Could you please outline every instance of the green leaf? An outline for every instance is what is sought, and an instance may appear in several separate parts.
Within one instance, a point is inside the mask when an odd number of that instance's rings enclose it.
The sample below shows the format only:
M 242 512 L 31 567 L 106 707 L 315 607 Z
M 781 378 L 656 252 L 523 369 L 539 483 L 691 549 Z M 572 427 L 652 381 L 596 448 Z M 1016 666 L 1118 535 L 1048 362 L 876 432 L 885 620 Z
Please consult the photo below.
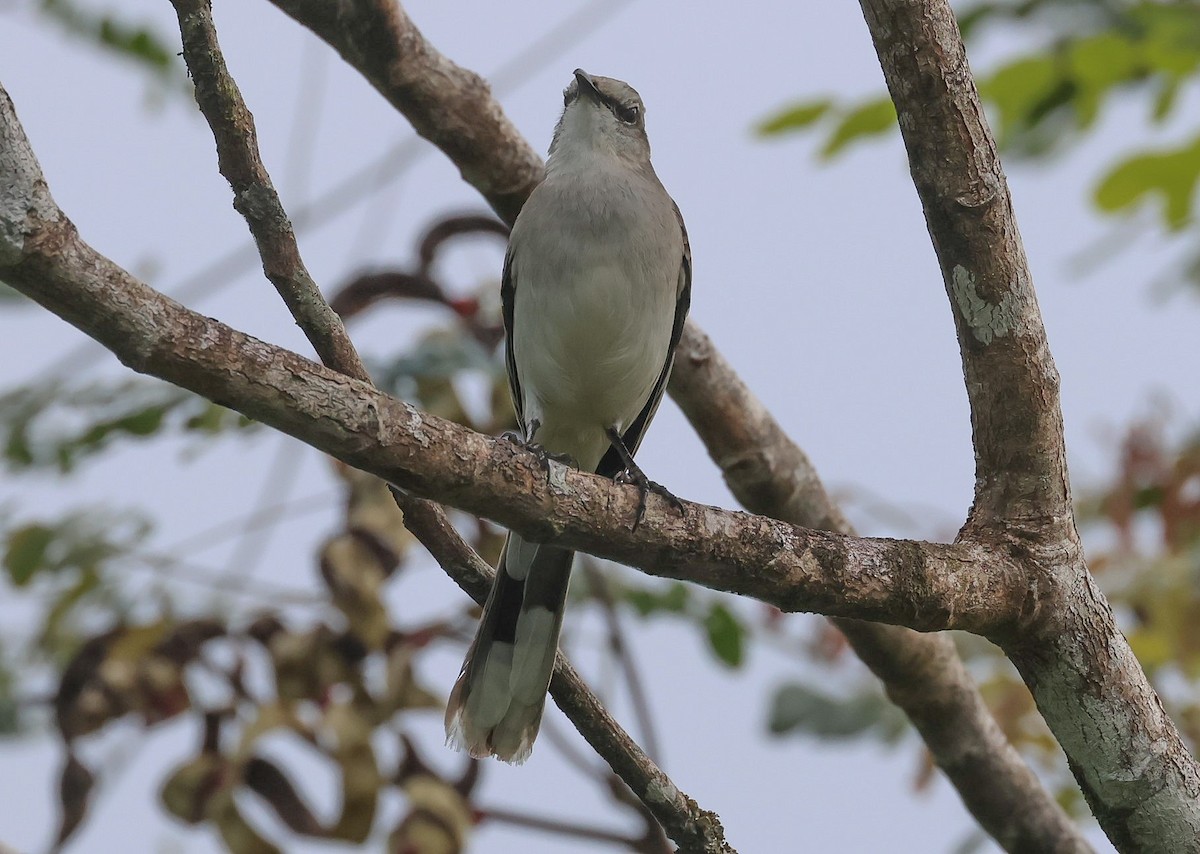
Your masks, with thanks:
M 1086 88 L 1106 89 L 1141 75 L 1143 66 L 1137 47 L 1125 35 L 1112 32 L 1106 32 L 1072 42 L 1067 49 L 1067 62 L 1073 77 Z
M 802 102 L 779 112 L 763 120 L 755 129 L 760 136 L 773 136 L 806 128 L 814 124 L 825 115 L 832 107 L 832 102 L 829 98 L 816 101 Z
M 641 617 L 647 617 L 657 612 L 681 614 L 686 611 L 690 598 L 688 586 L 681 582 L 674 582 L 664 587 L 651 589 L 628 588 L 624 592 L 624 597 Z
M 242 414 L 215 403 L 203 400 L 200 411 L 186 419 L 183 423 L 183 429 L 209 435 L 215 435 L 230 429 L 242 429 L 252 426 L 254 422 Z
M 704 626 L 709 644 L 720 661 L 730 667 L 739 667 L 744 660 L 745 629 L 729 609 L 720 602 L 714 602 L 704 620 Z
M 1023 58 L 1000 68 L 989 78 L 979 81 L 980 95 L 993 104 L 998 112 L 997 120 L 999 141 L 1002 146 L 1011 144 L 1022 131 L 1035 125 L 1043 119 L 1054 105 L 1062 100 L 1061 87 L 1063 80 L 1055 57 L 1039 55 Z
M 821 156 L 827 159 L 840 152 L 853 141 L 882 134 L 896 127 L 896 114 L 894 105 L 890 98 L 884 97 L 876 100 L 869 101 L 843 114 L 821 151 Z
M 1129 17 L 1132 24 L 1138 30 L 1143 46 L 1143 56 L 1152 68 L 1167 75 L 1185 77 L 1195 73 L 1200 65 L 1200 10 L 1192 3 L 1144 3 L 1130 10 Z
M 12 736 L 19 733 L 22 728 L 21 706 L 18 702 L 15 692 L 17 682 L 14 672 L 5 660 L 4 651 L 0 646 L 0 737 Z
M 1164 121 L 1172 112 L 1177 101 L 1182 81 L 1177 77 L 1170 77 L 1164 81 L 1155 97 L 1152 113 L 1154 121 L 1160 123 Z
M 1146 196 L 1157 195 L 1163 198 L 1163 219 L 1168 228 L 1175 231 L 1182 229 L 1190 221 L 1195 188 L 1200 176 L 1200 137 L 1188 146 L 1174 150 L 1139 154 L 1129 158 L 1117 165 L 1104 176 L 1095 192 L 1095 202 L 1100 209 L 1107 212 L 1118 212 L 1139 204 Z
M 180 78 L 182 70 L 176 56 L 177 51 L 172 48 L 150 28 L 107 13 L 96 13 L 84 8 L 75 0 L 42 0 L 41 11 L 46 17 L 60 25 L 64 31 L 115 55 L 132 62 L 150 72 L 158 79 L 168 81 Z
M 111 16 L 100 18 L 97 34 L 99 42 L 130 59 L 158 72 L 165 73 L 170 69 L 173 61 L 173 52 L 166 47 L 153 32 L 145 28 L 127 24 Z
M 776 735 L 799 733 L 830 739 L 847 739 L 873 731 L 886 741 L 894 740 L 904 729 L 902 714 L 893 707 L 877 692 L 864 693 L 847 699 L 838 698 L 813 689 L 801 683 L 791 683 L 779 689 L 772 700 L 768 723 L 769 731 Z
M 12 531 L 8 534 L 4 563 L 14 586 L 22 587 L 28 584 L 36 572 L 45 566 L 47 551 L 55 536 L 55 529 L 39 524 L 30 524 Z
M 81 460 L 101 452 L 120 439 L 148 439 L 172 429 L 194 430 L 208 437 L 226 429 L 246 427 L 251 423 L 237 414 L 168 384 L 142 380 L 82 384 L 54 382 L 21 388 L 0 397 L 0 446 L 3 450 L 3 461 L 15 470 L 55 466 L 64 472 L 72 470 Z
M 1138 48 L 1125 36 L 1107 32 L 1072 43 L 1067 50 L 1067 63 L 1075 86 L 1073 91 L 1075 111 L 1080 128 L 1090 127 L 1098 116 L 1105 99 L 1113 88 L 1143 77 L 1145 70 Z

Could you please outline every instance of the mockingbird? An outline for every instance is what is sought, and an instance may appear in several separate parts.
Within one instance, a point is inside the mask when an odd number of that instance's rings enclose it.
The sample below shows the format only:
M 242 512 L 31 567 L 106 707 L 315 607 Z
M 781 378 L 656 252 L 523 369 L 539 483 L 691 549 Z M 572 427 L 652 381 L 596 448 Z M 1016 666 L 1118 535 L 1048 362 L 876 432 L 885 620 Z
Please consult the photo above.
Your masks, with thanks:
M 678 506 L 676 498 L 646 477 L 632 459 L 664 393 L 690 302 L 691 260 L 686 232 L 678 209 L 652 169 L 641 98 L 627 83 L 578 71 L 564 93 L 565 107 L 552 138 L 544 181 L 531 193 L 512 230 L 501 278 L 507 365 L 512 395 L 525 441 L 547 456 L 569 458 L 581 469 L 636 484 L 641 492 L 636 524 L 642 519 L 647 491 L 656 491 Z M 510 532 L 476 636 L 448 702 L 446 718 L 447 741 L 474 756 L 520 762 L 527 758 L 538 730 L 555 658 L 573 557 L 572 550 L 532 543 Z

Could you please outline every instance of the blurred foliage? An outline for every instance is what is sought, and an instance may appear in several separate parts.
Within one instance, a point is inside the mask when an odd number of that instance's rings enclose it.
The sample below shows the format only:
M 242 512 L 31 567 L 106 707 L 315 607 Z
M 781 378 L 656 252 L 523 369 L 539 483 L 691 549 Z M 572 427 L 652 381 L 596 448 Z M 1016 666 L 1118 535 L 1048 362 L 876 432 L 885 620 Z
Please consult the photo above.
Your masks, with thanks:
M 287 851 L 298 837 L 384 846 L 390 851 L 464 851 L 479 821 L 544 822 L 541 816 L 483 808 L 475 791 L 482 764 L 463 757 L 450 774 L 427 765 L 409 729 L 432 710 L 440 717 L 444 699 L 423 685 L 417 669 L 426 652 L 446 642 L 464 648 L 477 618 L 477 606 L 461 597 L 451 614 L 430 620 L 388 605 L 388 585 L 406 565 L 416 543 L 384 482 L 331 462 L 343 499 L 342 527 L 322 541 L 313 562 L 321 588 L 302 613 L 268 588 L 260 610 L 230 607 L 233 592 L 254 593 L 245 567 L 224 575 L 189 562 L 191 549 L 213 544 L 211 532 L 165 555 L 151 551 L 151 522 L 106 508 L 86 508 L 54 518 L 30 518 L 18 508 L 0 509 L 0 583 L 33 611 L 28 629 L 0 646 L 0 734 L 28 732 L 39 723 L 51 726 L 67 750 L 60 778 L 59 844 L 71 841 L 92 810 L 92 794 L 114 771 L 86 760 L 117 722 L 144 728 L 191 722 L 197 732 L 195 752 L 165 774 L 159 795 L 164 810 L 186 824 L 206 826 L 234 853 Z M 434 224 L 419 242 L 415 269 L 363 273 L 343 284 L 331 301 L 348 321 L 386 301 L 421 301 L 445 307 L 445 318 L 393 353 L 368 360 L 381 386 L 432 413 L 492 434 L 516 427 L 500 351 L 501 327 L 495 281 L 484 282 L 471 296 L 450 296 L 431 272 L 444 244 L 463 234 L 507 234 L 491 217 L 451 217 Z M 0 444 L 5 470 L 15 478 L 74 477 L 88 461 L 138 443 L 188 436 L 200 447 L 235 431 L 251 442 L 267 435 L 241 416 L 162 383 L 140 379 L 76 381 L 38 379 L 0 396 Z M 717 660 L 734 667 L 742 662 L 748 637 L 743 621 L 715 595 L 692 596 L 682 584 L 641 595 L 661 602 L 684 593 L 679 615 L 694 623 Z M 619 816 L 634 810 L 639 827 L 620 848 L 648 852 L 668 851 L 661 829 L 614 777 L 592 771 Z M 504 536 L 489 524 L 469 518 L 458 520 L 476 551 L 494 563 Z M 332 813 L 320 792 L 309 791 L 299 751 L 322 762 L 336 778 Z M 216 591 L 207 602 L 178 596 L 179 580 L 203 581 Z M 575 604 L 613 606 L 584 584 L 576 586 Z M 129 569 L 154 569 L 157 586 L 132 586 Z M 586 837 L 592 828 L 554 820 L 551 832 Z M 405 802 L 401 815 L 380 809 L 381 799 L 399 794 Z M 278 823 L 265 824 L 247 801 L 263 805 Z M 278 736 L 287 736 L 289 750 L 271 753 Z
M 65 474 L 86 458 L 108 449 L 119 440 L 144 440 L 182 432 L 211 437 L 229 430 L 244 430 L 254 423 L 241 415 L 174 386 L 154 380 L 137 378 L 114 381 L 93 381 L 83 385 L 69 380 L 45 380 L 14 389 L 0 396 L 0 462 L 11 471 L 54 468 Z
M 821 739 L 845 739 L 870 735 L 888 743 L 894 743 L 906 732 L 907 724 L 904 714 L 887 700 L 877 687 L 868 685 L 851 696 L 840 697 L 798 682 L 793 682 L 778 688 L 770 703 L 768 729 L 774 736 L 801 732 Z
M 462 852 L 478 822 L 505 820 L 478 802 L 479 763 L 465 759 L 450 773 L 430 768 L 411 734 L 413 723 L 443 702 L 418 676 L 422 656 L 441 643 L 466 644 L 478 609 L 466 602 L 445 618 L 419 621 L 384 598 L 389 584 L 404 569 L 415 545 L 385 487 L 374 478 L 334 465 L 345 503 L 342 523 L 313 556 L 322 587 L 317 611 L 300 618 L 279 599 L 248 619 L 214 601 L 195 614 L 162 586 L 156 596 L 133 595 L 124 570 L 146 562 L 150 521 L 97 508 L 34 520 L 7 509 L 0 515 L 4 588 L 36 612 L 27 635 L 0 637 L 0 735 L 27 730 L 39 719 L 53 727 L 67 748 L 60 786 L 62 842 L 87 819 L 93 789 L 111 769 L 87 767 L 81 742 L 101 739 L 117 720 L 147 728 L 189 720 L 197 730 L 196 749 L 164 777 L 162 807 L 185 824 L 209 827 L 231 851 L 272 852 L 288 848 L 288 835 L 356 843 L 373 839 L 395 851 Z M 959 17 L 969 39 L 990 28 L 1005 28 L 1045 47 L 1012 58 L 979 80 L 1007 154 L 1043 159 L 1091 131 L 1116 96 L 1141 95 L 1153 123 L 1176 116 L 1181 94 L 1200 68 L 1200 6 L 1192 2 L 1115 4 L 1093 0 L 1028 0 L 971 4 Z M 1123 444 L 1114 480 L 1082 498 L 1080 507 L 1090 558 L 1164 701 L 1194 746 L 1200 739 L 1200 437 L 1170 442 L 1161 423 L 1136 424 Z M 721 667 L 739 668 L 759 645 L 781 651 L 798 665 L 767 701 L 767 729 L 775 735 L 901 743 L 906 724 L 831 625 L 728 599 L 684 584 L 622 576 L 616 602 L 641 618 L 686 621 Z M 412 343 L 369 360 L 379 385 L 433 413 L 493 434 L 516 426 L 498 347 L 502 335 L 494 281 L 452 291 L 433 274 L 439 253 L 458 235 L 506 233 L 491 217 L 448 217 L 420 237 L 411 268 L 360 273 L 330 300 L 348 322 L 385 301 L 420 301 L 445 308 L 446 315 Z M 239 415 L 163 384 L 142 380 L 74 382 L 37 380 L 0 396 L 0 445 L 4 468 L 11 477 L 72 476 L 86 460 L 129 444 L 189 435 L 198 444 L 254 426 Z M 960 646 L 1004 732 L 1050 779 L 1062 803 L 1076 815 L 1087 814 L 1059 750 L 1012 667 L 988 643 L 964 636 Z M 1105 212 L 1124 212 L 1149 200 L 1160 201 L 1164 228 L 1191 230 L 1200 142 L 1176 148 L 1133 153 L 1099 180 L 1094 201 Z M 827 159 L 896 127 L 890 100 L 824 97 L 788 107 L 763 122 L 759 131 L 771 137 L 803 129 L 824 134 L 820 154 Z M 152 32 L 69 0 L 43 0 L 40 10 L 60 26 L 170 82 L 181 73 L 173 51 Z M 267 740 L 281 734 L 336 775 L 337 807 L 317 811 L 300 772 L 268 752 Z M 492 561 L 502 536 L 478 519 L 459 519 L 476 549 Z M 613 606 L 583 575 L 571 596 L 579 607 Z M 623 848 L 663 851 L 654 823 L 639 812 L 645 826 Z M 933 765 L 924 755 L 913 778 L 918 789 L 934 780 Z M 379 808 L 382 797 L 399 793 L 405 805 L 399 818 Z M 615 808 L 630 807 L 628 796 L 604 777 Z M 249 801 L 266 807 L 278 824 L 263 828 Z M 560 821 L 559 834 L 587 831 Z
M 1123 156 L 1096 179 L 1092 201 L 1104 214 L 1129 214 L 1147 204 L 1155 205 L 1161 227 L 1170 234 L 1186 232 L 1188 246 L 1196 240 L 1195 189 L 1200 176 L 1200 126 L 1178 108 L 1188 93 L 1195 96 L 1200 69 L 1200 4 L 1194 1 L 1113 3 L 1102 0 L 1000 0 L 962 4 L 957 17 L 968 44 L 990 31 L 998 31 L 1038 47 L 1012 56 L 986 72 L 976 70 L 978 86 L 1005 158 L 1044 160 L 1094 131 L 1105 111 L 1120 99 L 1145 102 L 1148 128 L 1177 118 L 1196 127 L 1181 144 L 1156 145 Z M 843 153 L 851 144 L 889 132 L 897 126 L 894 108 L 886 95 L 850 101 L 824 95 L 790 105 L 761 121 L 757 131 L 767 138 L 802 131 L 824 134 L 819 156 L 827 158 Z M 1200 252 L 1193 251 L 1177 275 L 1200 288 Z
M 3 545 L 4 574 L 14 590 L 23 590 L 38 597 L 42 604 L 28 643 L 22 652 L 26 666 L 40 663 L 63 664 L 97 627 L 118 618 L 130 609 L 122 587 L 108 576 L 113 567 L 140 547 L 150 532 L 150 522 L 133 513 L 116 513 L 106 507 L 72 511 L 59 518 L 15 522 L 0 515 L 0 541 Z
M 133 63 L 166 89 L 174 89 L 184 93 L 188 92 L 184 67 L 172 42 L 147 25 L 133 22 L 126 11 L 113 10 L 98 12 L 78 0 L 41 0 L 38 11 L 68 34 L 121 60 Z
M 1080 508 L 1088 528 L 1102 530 L 1112 545 L 1091 551 L 1089 562 L 1105 590 L 1115 602 L 1129 642 L 1162 696 L 1166 707 L 1194 749 L 1200 747 L 1200 430 L 1173 442 L 1163 419 L 1149 419 L 1133 426 L 1121 444 L 1117 477 L 1105 488 L 1087 496 Z
M 737 614 L 727 603 L 726 598 L 682 582 L 667 582 L 645 579 L 639 576 L 637 580 L 626 580 L 621 593 L 624 600 L 639 617 L 671 616 L 680 617 L 696 625 L 716 661 L 730 668 L 739 668 L 744 662 L 751 631 L 745 619 Z

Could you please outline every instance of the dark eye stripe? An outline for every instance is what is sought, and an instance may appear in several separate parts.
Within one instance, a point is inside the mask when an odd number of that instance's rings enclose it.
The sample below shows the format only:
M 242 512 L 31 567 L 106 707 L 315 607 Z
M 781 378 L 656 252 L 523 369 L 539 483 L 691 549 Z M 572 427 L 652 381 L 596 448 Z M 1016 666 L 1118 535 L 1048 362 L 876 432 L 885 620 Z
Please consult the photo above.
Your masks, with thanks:
M 636 104 L 630 104 L 626 105 L 614 102 L 611 105 L 615 115 L 622 121 L 629 124 L 635 124 L 640 114 L 640 107 Z

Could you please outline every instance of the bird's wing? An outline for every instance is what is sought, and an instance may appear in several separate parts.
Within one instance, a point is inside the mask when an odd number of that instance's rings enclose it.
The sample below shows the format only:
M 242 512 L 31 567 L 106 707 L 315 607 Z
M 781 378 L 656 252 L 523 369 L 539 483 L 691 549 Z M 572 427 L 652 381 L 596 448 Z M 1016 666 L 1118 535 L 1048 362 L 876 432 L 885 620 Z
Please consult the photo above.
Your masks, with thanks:
M 502 313 L 505 336 L 505 351 L 507 371 L 512 399 L 518 422 L 523 432 L 526 427 L 523 411 L 523 401 L 513 345 L 515 290 L 516 285 L 513 267 L 513 253 L 511 243 L 506 253 L 503 266 L 501 287 Z
M 683 249 L 678 277 L 677 296 L 672 332 L 666 358 L 659 376 L 643 409 L 622 435 L 623 442 L 631 454 L 636 453 L 648 425 L 653 418 L 661 402 L 672 369 L 675 353 L 681 337 L 689 309 L 692 279 L 692 263 L 690 245 L 685 225 L 677 204 L 672 203 L 683 238 Z M 605 454 L 596 470 L 598 474 L 613 477 L 625 468 L 615 449 L 610 448 Z M 510 378 L 516 389 L 515 370 L 512 366 L 510 354 Z M 511 309 L 506 309 L 506 324 L 511 323 Z

